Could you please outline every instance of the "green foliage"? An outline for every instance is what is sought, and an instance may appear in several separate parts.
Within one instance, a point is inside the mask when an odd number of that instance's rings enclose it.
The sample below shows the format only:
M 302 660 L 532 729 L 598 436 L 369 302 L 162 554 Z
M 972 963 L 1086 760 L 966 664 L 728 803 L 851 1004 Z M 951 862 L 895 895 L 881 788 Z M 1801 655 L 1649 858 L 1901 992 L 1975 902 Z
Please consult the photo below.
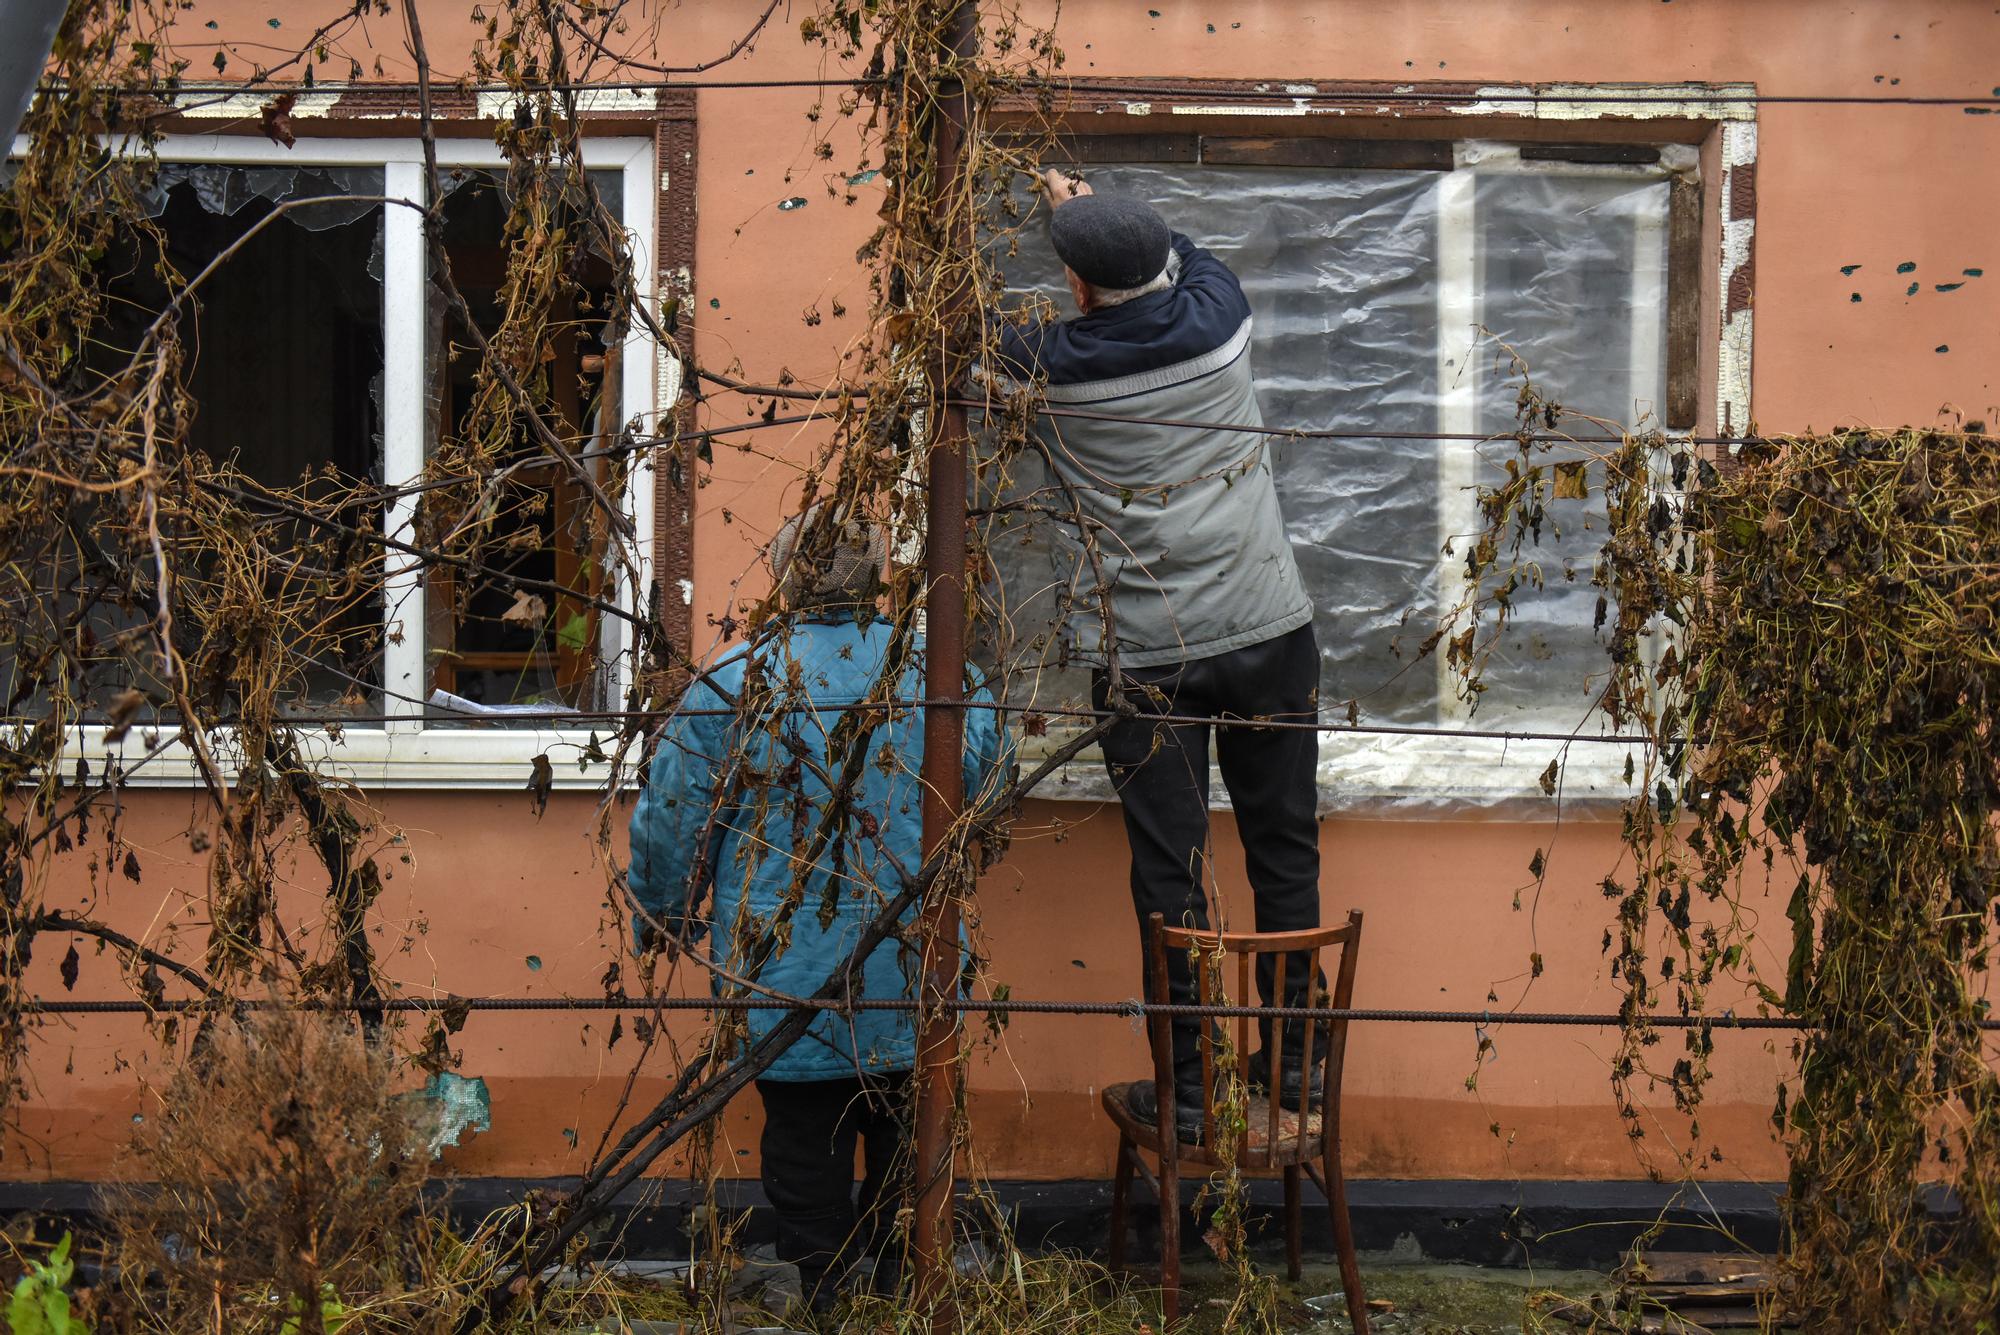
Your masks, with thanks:
M 580 654 L 588 647 L 590 634 L 590 622 L 581 613 L 571 615 L 562 622 L 556 631 L 558 643 L 566 650 Z
M 320 1327 L 329 1335 L 337 1335 L 353 1317 L 351 1312 L 339 1299 L 331 1285 L 322 1286 L 322 1296 L 319 1303 Z M 301 1335 L 306 1329 L 306 1319 L 301 1311 L 302 1302 L 295 1296 L 289 1300 L 289 1309 L 293 1314 L 287 1317 L 279 1330 L 279 1335 Z
M 70 1259 L 71 1235 L 65 1234 L 46 1260 L 30 1260 L 26 1272 L 16 1284 L 7 1307 L 8 1330 L 13 1335 L 89 1335 L 89 1327 L 80 1319 L 72 1315 L 68 1288 L 74 1272 L 74 1262 Z

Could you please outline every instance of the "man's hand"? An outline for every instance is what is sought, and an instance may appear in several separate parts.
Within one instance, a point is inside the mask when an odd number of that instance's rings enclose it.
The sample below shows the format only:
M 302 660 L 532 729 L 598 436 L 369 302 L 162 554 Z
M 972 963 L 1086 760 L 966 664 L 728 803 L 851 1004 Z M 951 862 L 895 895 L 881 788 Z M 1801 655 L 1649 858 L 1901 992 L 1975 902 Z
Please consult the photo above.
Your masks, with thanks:
M 1093 193 L 1091 186 L 1081 178 L 1058 168 L 1045 168 L 1041 173 L 1041 181 L 1053 207 L 1058 207 L 1072 198 Z

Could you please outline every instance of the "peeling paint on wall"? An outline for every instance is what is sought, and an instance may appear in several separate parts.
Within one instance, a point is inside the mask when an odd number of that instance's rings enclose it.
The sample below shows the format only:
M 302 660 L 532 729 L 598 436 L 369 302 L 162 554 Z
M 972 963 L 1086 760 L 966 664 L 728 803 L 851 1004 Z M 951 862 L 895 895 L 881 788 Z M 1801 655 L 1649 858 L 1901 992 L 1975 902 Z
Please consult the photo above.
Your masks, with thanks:
M 1729 119 L 1719 128 L 1722 172 L 1721 268 L 1724 300 L 1718 368 L 1716 421 L 1721 434 L 1734 434 L 1747 430 L 1751 424 L 1752 280 L 1754 260 L 1753 246 L 1756 214 L 1755 173 L 1757 154 L 1757 127 L 1754 119 Z M 1754 111 L 1754 105 L 1744 104 L 1742 111 Z
M 683 370 L 681 361 L 676 349 L 669 344 L 657 344 L 657 367 L 659 390 L 657 411 L 662 413 L 671 412 L 681 395 Z
M 657 91 L 650 88 L 582 88 L 575 91 L 575 106 L 578 113 L 652 112 L 658 107 Z M 482 91 L 477 94 L 476 113 L 479 119 L 498 120 L 510 117 L 520 96 L 510 90 Z
M 1174 115 L 1292 117 L 1302 117 L 1310 115 L 1346 115 L 1346 108 L 1311 106 L 1302 99 L 1297 99 L 1289 105 L 1260 105 L 1244 103 L 1233 103 L 1218 105 L 1198 105 L 1176 104 L 1169 108 Z
M 1755 121 L 1754 85 L 1744 83 L 1704 84 L 1597 84 L 1557 83 L 1541 85 L 1492 86 L 1479 88 L 1479 100 L 1449 106 L 1455 114 L 1479 115 L 1502 114 L 1546 120 L 1586 120 L 1610 117 L 1637 119 L 1697 119 L 1732 122 Z
M 262 107 L 280 90 L 274 88 L 266 91 L 225 95 L 210 93 L 183 93 L 175 98 L 174 113 L 190 119 L 259 119 Z M 293 91 L 294 102 L 288 113 L 293 120 L 329 116 L 346 91 L 342 88 L 328 91 Z
M 435 1119 L 429 1143 L 430 1154 L 435 1159 L 446 1147 L 457 1147 L 467 1132 L 486 1132 L 491 1130 L 491 1097 L 484 1077 L 463 1077 L 444 1071 L 428 1078 L 419 1097 L 429 1105 Z

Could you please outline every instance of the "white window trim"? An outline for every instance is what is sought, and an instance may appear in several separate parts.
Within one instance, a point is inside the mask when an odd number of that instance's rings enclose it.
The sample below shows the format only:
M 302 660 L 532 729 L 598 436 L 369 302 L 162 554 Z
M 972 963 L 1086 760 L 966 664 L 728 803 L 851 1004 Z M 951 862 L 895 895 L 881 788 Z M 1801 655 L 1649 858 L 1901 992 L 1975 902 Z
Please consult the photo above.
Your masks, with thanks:
M 526 784 L 533 757 L 549 755 L 557 788 L 600 788 L 609 772 L 608 762 L 581 760 L 593 729 L 549 724 L 425 727 L 424 572 L 413 563 L 391 562 L 384 592 L 385 617 L 383 726 L 302 727 L 302 743 L 332 777 L 370 788 L 517 788 Z M 385 204 L 383 302 L 383 477 L 412 482 L 424 468 L 425 248 L 420 209 Z M 162 137 L 156 149 L 160 161 L 226 165 L 376 166 L 384 169 L 384 195 L 421 204 L 425 193 L 424 154 L 419 139 L 301 138 L 288 150 L 260 137 L 178 134 Z M 657 171 L 652 137 L 584 138 L 584 166 L 622 172 L 621 212 L 638 264 L 633 268 L 643 301 L 654 302 Z M 663 408 L 656 389 L 660 348 L 636 321 L 621 352 L 622 417 L 644 434 L 656 433 Z M 640 456 L 624 501 L 637 540 L 638 570 L 622 573 L 614 600 L 626 607 L 644 607 L 653 567 L 653 461 Z M 109 759 L 130 767 L 170 732 L 136 728 L 118 743 L 107 744 L 103 725 L 74 729 L 63 758 L 66 768 L 83 758 L 100 767 Z M 179 741 L 170 741 L 125 780 L 131 786 L 181 787 L 198 780 L 194 759 Z M 435 140 L 440 168 L 504 168 L 498 146 L 483 138 Z M 621 618 L 607 618 L 603 648 L 613 668 L 612 699 L 622 699 L 631 677 L 632 626 Z M 408 495 L 392 500 L 384 524 L 391 537 L 410 539 L 416 502 Z M 217 739 L 222 756 L 232 749 L 225 729 Z M 28 141 L 16 138 L 15 153 L 26 153 Z M 596 736 L 617 730 L 599 721 Z
M 1558 759 L 1564 811 L 1586 818 L 1612 819 L 1635 790 L 1625 780 L 1626 764 L 1643 773 L 1639 746 L 1580 737 L 1571 742 L 1332 731 L 1319 734 L 1319 811 L 1387 818 L 1546 816 L 1552 808 L 1539 783 L 1551 759 Z M 1726 295 L 1731 275 L 1749 260 L 1756 219 L 1730 206 L 1738 171 L 1753 172 L 1757 155 L 1756 107 L 1749 84 L 1563 84 L 1532 89 L 1505 84 L 1480 89 L 1480 101 L 1449 108 L 1469 120 L 1692 120 L 1714 122 L 1722 179 L 1705 196 L 1721 213 L 1716 292 Z M 1471 172 L 1450 172 L 1441 201 L 1439 328 L 1476 324 Z M 1751 309 L 1724 314 L 1720 331 L 1714 429 L 1720 434 L 1746 431 L 1750 422 Z M 1439 441 L 1439 539 L 1469 530 L 1475 507 L 1471 453 Z M 1439 431 L 1478 431 L 1474 382 L 1456 373 L 1466 348 L 1439 341 L 1440 400 Z M 1101 802 L 1117 799 L 1094 747 L 1069 763 L 1035 794 L 1045 799 Z M 1198 92 L 1166 109 L 1173 114 L 1339 114 L 1307 103 L 1317 87 L 1299 84 L 1293 108 L 1200 105 Z M 1445 678 L 1448 668 L 1438 653 L 1440 728 L 1483 725 L 1465 718 Z M 1016 737 L 1022 764 L 1031 765 L 1061 744 L 1070 728 L 1058 725 L 1044 737 Z M 1468 124 L 1459 142 L 1504 137 L 1504 129 Z M 1211 806 L 1227 809 L 1227 792 L 1216 778 L 1211 785 Z M 1130 102 L 1123 108 L 1131 115 L 1153 115 L 1151 103 Z M 1536 171 L 1562 171 L 1563 163 L 1536 163 Z M 1605 98 L 1612 91 L 1631 95 L 1631 102 Z
M 1556 162 L 1525 163 L 1509 151 L 1480 150 L 1461 140 L 1456 168 L 1442 177 L 1439 196 L 1438 431 L 1456 436 L 1481 432 L 1480 385 L 1470 365 L 1485 318 L 1478 281 L 1475 203 L 1481 175 L 1521 174 L 1603 180 L 1638 175 L 1631 168 Z M 1432 737 L 1392 738 L 1383 785 L 1368 785 L 1367 796 L 1390 802 L 1422 802 L 1425 796 L 1488 805 L 1539 792 L 1540 778 L 1558 743 Z M 1439 440 L 1437 444 L 1439 591 L 1447 606 L 1463 588 L 1465 537 L 1480 528 L 1477 483 L 1478 452 L 1462 440 Z M 1567 795 L 1590 801 L 1621 800 L 1631 794 L 1623 774 L 1628 755 L 1639 770 L 1635 747 L 1580 738 L 1559 765 Z M 1439 727 L 1471 728 L 1483 725 L 1457 690 L 1457 672 L 1443 652 L 1434 653 Z M 1661 357 L 1660 323 L 1638 318 L 1628 357 L 1629 380 L 1636 384 L 1648 378 Z M 1633 264 L 1631 304 L 1633 312 L 1664 311 L 1666 296 L 1660 271 Z M 1634 239 L 1634 257 L 1648 244 L 1664 248 L 1665 214 L 1641 220 Z M 1327 744 L 1341 739 L 1329 736 L 1322 743 L 1322 764 L 1349 760 Z M 1585 729 L 1597 719 L 1595 709 L 1579 710 L 1578 726 Z M 1548 723 L 1517 724 L 1524 731 L 1549 731 Z M 1410 774 L 1398 783 L 1394 761 L 1403 761 Z M 1657 419 L 1660 403 L 1647 408 Z

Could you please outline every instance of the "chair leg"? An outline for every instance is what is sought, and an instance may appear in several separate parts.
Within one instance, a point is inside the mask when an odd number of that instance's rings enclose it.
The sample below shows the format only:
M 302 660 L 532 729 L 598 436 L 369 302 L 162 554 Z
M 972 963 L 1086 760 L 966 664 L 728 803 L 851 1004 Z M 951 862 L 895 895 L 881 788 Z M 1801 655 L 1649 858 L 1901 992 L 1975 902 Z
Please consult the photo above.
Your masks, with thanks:
M 1287 1280 L 1294 1283 L 1300 1281 L 1302 1270 L 1301 1231 L 1302 1170 L 1295 1164 L 1284 1168 L 1285 1221 L 1287 1270 Z
M 1121 1135 L 1114 1175 L 1108 1253 L 1108 1266 L 1114 1271 L 1123 1269 L 1126 1261 L 1127 1219 L 1128 1201 L 1133 1173 L 1131 1157 L 1136 1151 L 1133 1141 Z
M 1178 1320 L 1180 1312 L 1180 1198 L 1177 1156 L 1167 1154 L 1160 1157 L 1158 1176 L 1161 1244 L 1160 1266 L 1164 1324 L 1170 1326 Z
M 1323 1164 L 1330 1217 L 1346 1303 L 1356 1335 L 1368 1335 L 1369 1329 L 1367 1310 L 1348 1208 L 1338 1138 L 1336 1134 L 1328 1134 Z

